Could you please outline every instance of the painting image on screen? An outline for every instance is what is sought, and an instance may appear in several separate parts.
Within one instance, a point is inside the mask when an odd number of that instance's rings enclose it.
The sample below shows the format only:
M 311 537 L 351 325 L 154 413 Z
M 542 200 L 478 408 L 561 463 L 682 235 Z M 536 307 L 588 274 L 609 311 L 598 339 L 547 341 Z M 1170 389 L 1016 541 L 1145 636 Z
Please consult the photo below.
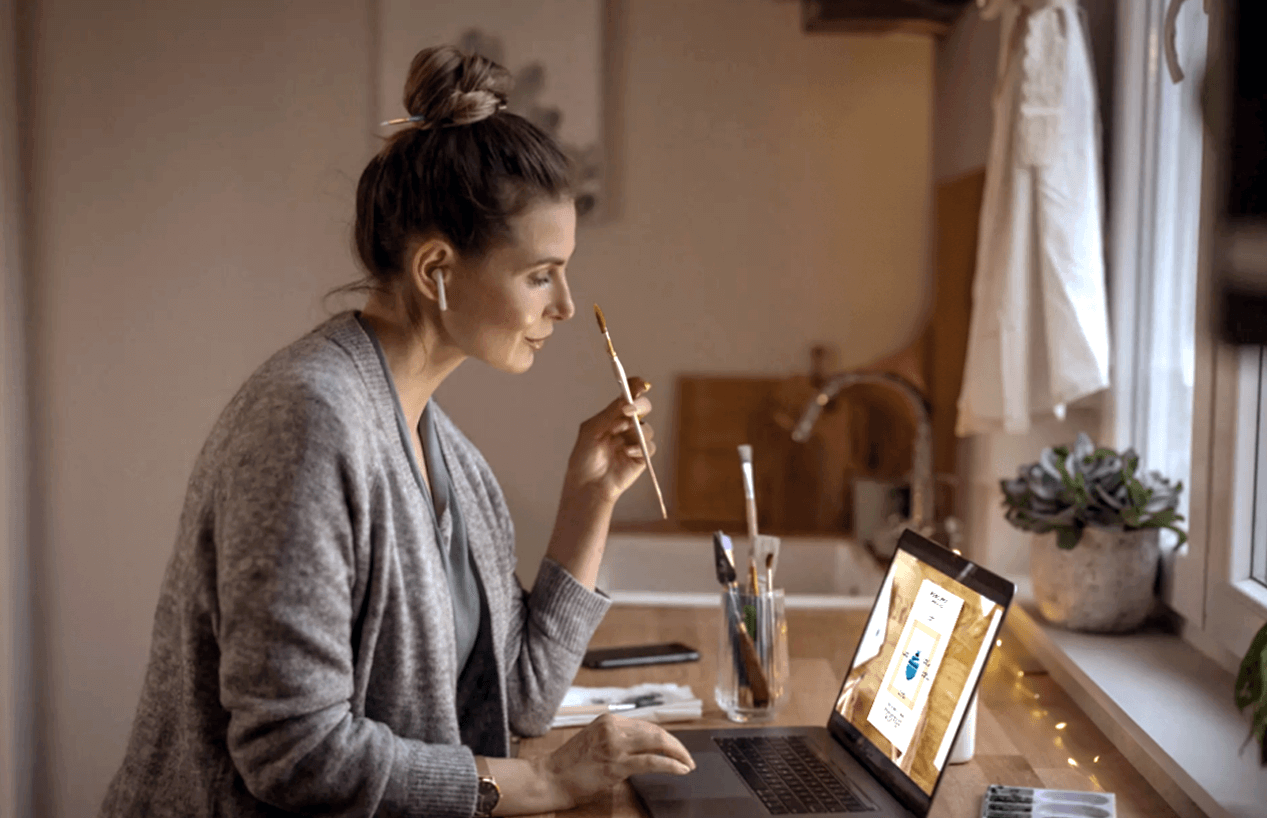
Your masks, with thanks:
M 836 710 L 928 794 L 932 794 L 971 693 L 1002 617 L 1003 607 L 900 549 L 891 563 L 849 673 L 836 703 Z

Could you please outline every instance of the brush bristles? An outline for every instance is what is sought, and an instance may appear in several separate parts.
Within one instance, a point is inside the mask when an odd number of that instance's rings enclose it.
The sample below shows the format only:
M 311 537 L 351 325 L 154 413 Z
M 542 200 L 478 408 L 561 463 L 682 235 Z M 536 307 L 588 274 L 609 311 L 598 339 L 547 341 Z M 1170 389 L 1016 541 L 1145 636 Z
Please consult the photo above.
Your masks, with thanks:
M 601 332 L 605 334 L 607 333 L 607 328 L 602 310 L 597 304 L 594 304 L 595 315 Z
M 742 444 L 737 447 L 742 462 L 747 463 L 752 463 L 753 451 L 752 446 L 747 444 Z

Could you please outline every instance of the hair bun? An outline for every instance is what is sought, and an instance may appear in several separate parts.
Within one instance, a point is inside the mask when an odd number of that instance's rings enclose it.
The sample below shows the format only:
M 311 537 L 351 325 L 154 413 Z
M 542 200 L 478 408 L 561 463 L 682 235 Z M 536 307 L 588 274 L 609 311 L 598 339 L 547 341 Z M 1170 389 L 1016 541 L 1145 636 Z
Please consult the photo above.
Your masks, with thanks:
M 511 74 L 500 65 L 478 54 L 468 54 L 448 45 L 423 49 L 413 58 L 405 85 L 404 100 L 405 108 L 412 117 L 420 117 L 426 126 L 468 125 L 490 117 L 505 105 L 512 83 Z

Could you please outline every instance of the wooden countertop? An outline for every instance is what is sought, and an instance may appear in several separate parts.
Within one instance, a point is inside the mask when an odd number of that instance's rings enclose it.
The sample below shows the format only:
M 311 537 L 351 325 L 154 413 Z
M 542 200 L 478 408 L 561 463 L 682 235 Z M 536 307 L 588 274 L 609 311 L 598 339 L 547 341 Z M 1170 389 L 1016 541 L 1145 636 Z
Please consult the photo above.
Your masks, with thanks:
M 981 685 L 975 757 L 968 763 L 948 767 L 929 815 L 938 818 L 977 818 L 982 795 L 988 783 L 1116 792 L 1118 818 L 1170 818 L 1177 815 L 1046 672 L 1028 670 L 1036 663 L 1005 629 L 1001 647 L 993 653 Z M 584 686 L 629 686 L 648 681 L 688 684 L 704 702 L 703 719 L 666 725 L 667 729 L 732 726 L 713 702 L 720 609 L 613 606 L 591 642 L 594 647 L 679 640 L 701 649 L 701 662 L 612 670 L 581 669 L 575 683 Z M 788 610 L 792 696 L 773 724 L 825 724 L 865 621 L 866 611 Z M 566 815 L 602 818 L 637 818 L 644 815 L 627 783 Z M 580 729 L 570 727 L 520 742 L 520 756 L 548 754 Z

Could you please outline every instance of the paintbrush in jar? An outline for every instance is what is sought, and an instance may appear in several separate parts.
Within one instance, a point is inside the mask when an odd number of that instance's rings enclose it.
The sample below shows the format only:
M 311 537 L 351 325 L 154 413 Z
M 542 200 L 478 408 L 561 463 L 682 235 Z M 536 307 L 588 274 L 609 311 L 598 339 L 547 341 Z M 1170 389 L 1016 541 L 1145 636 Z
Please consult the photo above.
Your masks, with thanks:
M 634 397 L 631 392 L 626 374 L 612 344 L 603 313 L 600 307 L 595 303 L 594 308 L 600 330 L 606 342 L 607 349 L 611 358 L 613 370 L 627 402 L 634 404 Z M 646 467 L 651 479 L 659 504 L 663 519 L 668 519 L 667 511 L 660 487 L 651 461 L 651 457 L 646 440 L 641 427 L 641 418 L 635 414 L 633 418 L 633 424 L 641 449 Z
M 746 518 L 750 545 L 749 558 L 749 568 L 752 585 L 752 591 L 755 595 L 758 591 L 756 578 L 757 574 L 757 539 L 758 535 L 757 514 L 755 498 L 755 482 L 753 468 L 753 450 L 750 444 L 742 444 L 737 447 L 741 463 L 744 488 Z

